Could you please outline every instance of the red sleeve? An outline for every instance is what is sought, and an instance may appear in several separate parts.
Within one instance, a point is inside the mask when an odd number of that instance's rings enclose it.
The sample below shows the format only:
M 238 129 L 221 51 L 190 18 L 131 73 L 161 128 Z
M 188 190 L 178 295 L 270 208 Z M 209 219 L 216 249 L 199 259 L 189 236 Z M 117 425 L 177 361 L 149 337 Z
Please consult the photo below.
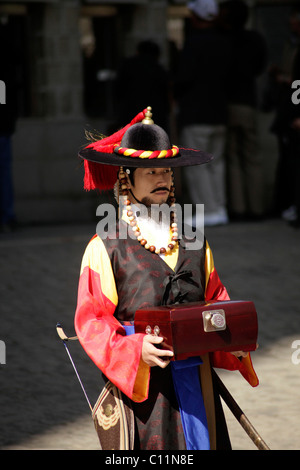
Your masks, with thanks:
M 89 244 L 83 257 L 79 281 L 77 306 L 75 316 L 75 329 L 80 342 L 89 356 L 109 380 L 130 398 L 136 401 L 142 401 L 147 398 L 149 377 L 149 367 L 140 359 L 144 334 L 137 334 L 126 336 L 124 328 L 114 316 L 115 309 L 118 302 L 118 298 L 113 274 L 110 261 L 103 243 L 99 237 L 94 237 Z
M 212 367 L 221 368 L 228 370 L 238 370 L 247 381 L 254 387 L 258 385 L 259 383 L 258 379 L 253 367 L 250 354 L 249 352 L 245 358 L 239 359 L 231 353 L 222 351 L 217 351 L 210 354 Z M 205 263 L 206 279 L 205 300 L 230 300 L 229 296 L 226 289 L 221 282 L 215 267 L 211 250 L 206 240 L 206 258 Z

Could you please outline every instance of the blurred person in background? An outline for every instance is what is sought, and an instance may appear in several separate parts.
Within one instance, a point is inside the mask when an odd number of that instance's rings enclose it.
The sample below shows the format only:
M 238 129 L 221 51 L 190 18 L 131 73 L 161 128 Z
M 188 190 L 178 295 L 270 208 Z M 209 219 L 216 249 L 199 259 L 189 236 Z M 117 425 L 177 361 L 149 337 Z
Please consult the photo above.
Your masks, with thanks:
M 214 155 L 214 160 L 202 168 L 184 168 L 184 176 L 192 204 L 204 204 L 204 225 L 216 225 L 228 223 L 226 203 L 225 172 L 225 161 L 224 157 L 226 137 L 227 111 L 229 79 L 231 68 L 231 48 L 229 38 L 217 27 L 218 5 L 214 0 L 193 0 L 187 5 L 191 13 L 190 28 L 187 33 L 185 43 L 179 62 L 178 72 L 175 82 L 175 96 L 178 106 L 178 123 L 180 138 L 180 144 L 186 147 L 199 148 Z
M 233 64 L 229 88 L 228 126 L 227 147 L 228 206 L 231 220 L 259 219 L 263 216 L 264 210 L 263 178 L 262 159 L 258 148 L 256 115 L 257 99 L 256 79 L 265 69 L 267 61 L 267 49 L 265 40 L 261 34 L 256 31 L 246 29 L 246 25 L 249 15 L 249 9 L 246 3 L 241 0 L 230 0 L 220 4 L 220 24 L 228 34 L 232 44 Z
M 169 115 L 170 111 L 169 80 L 168 72 L 159 61 L 161 52 L 160 47 L 154 42 L 150 40 L 145 40 L 138 43 L 135 55 L 124 60 L 118 73 L 117 79 L 118 127 L 120 127 L 121 123 L 128 121 L 142 109 L 146 107 L 147 103 L 151 102 L 153 107 L 156 111 L 156 122 L 169 132 Z
M 266 111 L 275 110 L 275 117 L 270 130 L 277 136 L 279 154 L 278 158 L 274 188 L 274 199 L 273 203 L 275 215 L 281 215 L 283 219 L 296 226 L 299 225 L 299 208 L 297 211 L 297 197 L 299 201 L 299 168 L 299 155 L 300 149 L 299 145 L 300 129 L 299 123 L 300 111 L 300 104 L 293 103 L 292 96 L 295 91 L 292 88 L 292 83 L 296 80 L 300 80 L 299 48 L 300 46 L 300 7 L 294 7 L 289 14 L 289 32 L 287 40 L 284 45 L 282 62 L 280 66 L 273 64 L 269 70 L 269 77 L 268 86 L 265 93 L 264 107 Z

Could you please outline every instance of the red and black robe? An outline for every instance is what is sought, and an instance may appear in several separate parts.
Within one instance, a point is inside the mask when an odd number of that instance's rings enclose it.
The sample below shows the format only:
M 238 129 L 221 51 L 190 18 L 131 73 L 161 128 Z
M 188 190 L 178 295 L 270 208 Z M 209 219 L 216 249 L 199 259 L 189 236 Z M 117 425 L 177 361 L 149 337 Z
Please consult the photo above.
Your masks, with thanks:
M 208 243 L 205 239 L 201 249 L 194 250 L 181 239 L 179 243 L 179 247 L 164 259 L 146 249 L 134 238 L 119 239 L 117 233 L 117 237 L 101 239 L 97 236 L 93 237 L 86 249 L 82 263 L 78 293 L 78 303 L 75 316 L 75 327 L 79 340 L 87 353 L 107 378 L 121 390 L 131 400 L 136 420 L 136 447 L 143 449 L 184 449 L 185 445 L 178 406 L 174 390 L 170 368 L 149 367 L 141 358 L 143 334 L 126 335 L 123 323 L 133 322 L 135 310 L 151 306 L 208 300 L 228 300 L 229 296 L 221 282 L 214 266 L 212 254 Z M 215 352 L 210 355 L 210 366 L 232 370 L 239 370 L 253 387 L 259 383 L 252 365 L 250 354 L 241 360 L 229 353 Z

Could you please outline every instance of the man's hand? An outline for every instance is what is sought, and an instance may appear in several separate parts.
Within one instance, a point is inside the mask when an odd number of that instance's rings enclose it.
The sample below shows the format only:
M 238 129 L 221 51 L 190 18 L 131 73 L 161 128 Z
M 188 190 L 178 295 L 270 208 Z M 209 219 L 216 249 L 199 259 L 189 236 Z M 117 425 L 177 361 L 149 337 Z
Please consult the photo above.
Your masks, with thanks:
M 248 355 L 248 352 L 242 351 L 235 351 L 230 353 L 232 354 L 238 358 L 245 357 Z M 260 344 L 256 343 L 256 349 L 258 349 L 259 345 Z
M 239 358 L 240 357 L 246 357 L 248 353 L 249 352 L 239 351 L 235 351 L 230 353 Z
M 158 349 L 155 345 L 158 345 L 163 342 L 163 337 L 156 336 L 152 335 L 145 335 L 143 342 L 142 351 L 142 357 L 143 361 L 151 367 L 158 366 L 164 369 L 169 363 L 171 361 L 166 358 L 168 357 L 173 357 L 173 352 L 169 350 Z

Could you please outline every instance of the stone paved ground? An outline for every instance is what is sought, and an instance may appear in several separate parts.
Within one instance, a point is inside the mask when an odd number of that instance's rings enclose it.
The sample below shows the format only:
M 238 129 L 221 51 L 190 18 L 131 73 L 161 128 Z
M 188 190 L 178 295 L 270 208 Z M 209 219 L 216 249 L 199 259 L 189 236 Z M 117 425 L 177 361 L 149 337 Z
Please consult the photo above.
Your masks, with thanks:
M 56 334 L 55 325 L 60 320 L 68 334 L 73 334 L 73 324 L 79 268 L 84 248 L 95 229 L 92 225 L 72 226 L 24 227 L 12 235 L 0 235 L 0 286 L 1 310 L 0 339 L 6 344 L 6 364 L 0 365 L 1 390 L 0 395 L 1 422 L 0 431 L 0 449 L 99 449 L 88 407 L 63 346 Z M 252 355 L 255 368 L 260 380 L 260 387 L 252 388 L 236 373 L 218 371 L 224 382 L 254 426 L 272 450 L 300 450 L 300 364 L 292 364 L 292 353 L 297 360 L 300 356 L 291 344 L 300 338 L 300 231 L 293 230 L 280 220 L 269 220 L 259 223 L 231 224 L 227 226 L 206 229 L 206 234 L 212 247 L 218 272 L 233 299 L 254 300 L 259 318 L 259 349 Z M 93 403 L 102 384 L 98 372 L 78 346 L 72 342 L 70 349 Z M 257 449 L 224 404 L 232 441 L 233 449 Z

